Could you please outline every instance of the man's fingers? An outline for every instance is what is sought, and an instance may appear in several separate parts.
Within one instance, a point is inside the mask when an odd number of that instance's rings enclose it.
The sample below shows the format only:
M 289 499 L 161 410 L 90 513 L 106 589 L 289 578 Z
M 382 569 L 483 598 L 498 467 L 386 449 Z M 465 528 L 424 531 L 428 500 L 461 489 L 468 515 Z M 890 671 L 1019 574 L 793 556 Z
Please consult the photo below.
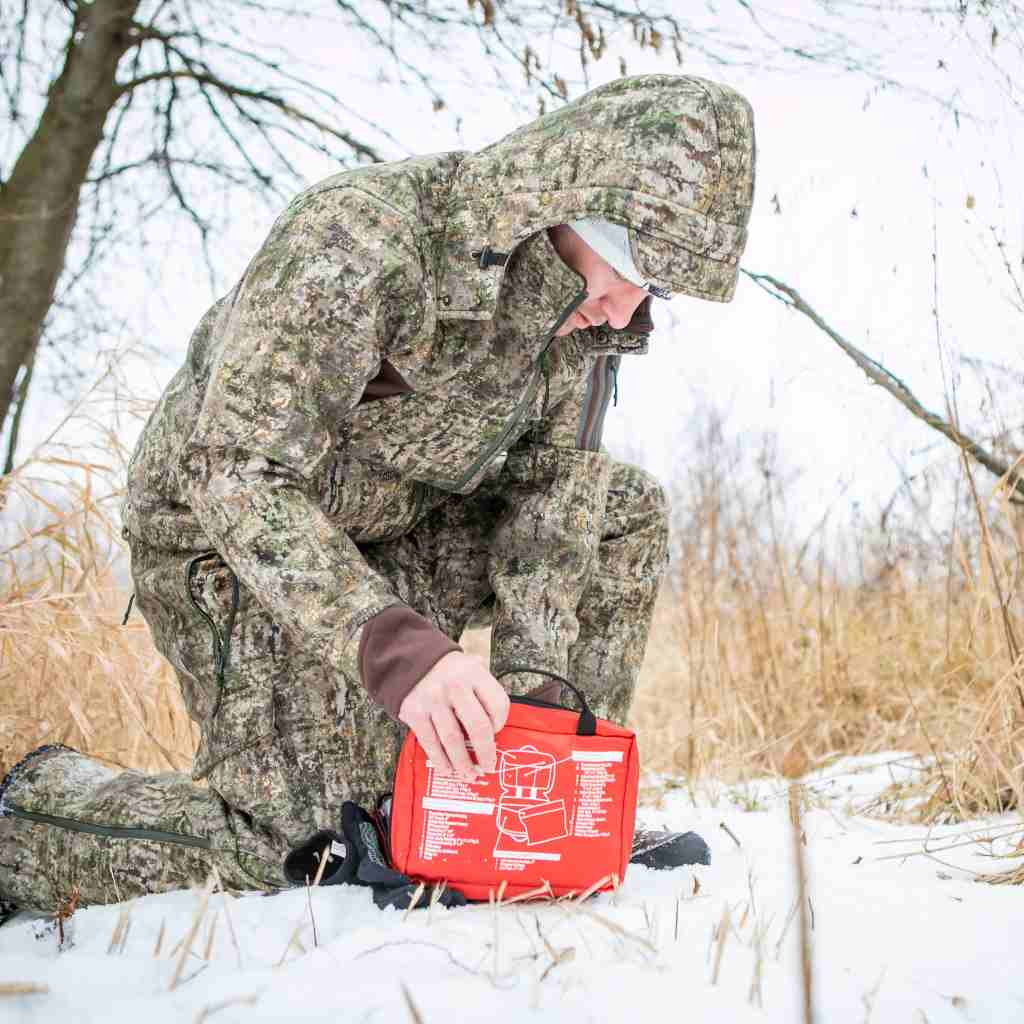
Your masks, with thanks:
M 493 733 L 500 731 L 506 723 L 508 716 L 510 703 L 508 695 L 500 683 L 494 680 L 494 685 L 475 685 L 474 691 L 481 705 L 489 716 Z
M 423 748 L 428 759 L 437 771 L 445 775 L 451 775 L 455 774 L 442 746 L 433 723 L 429 716 L 425 716 L 414 724 L 410 725 L 420 744 Z
M 471 690 L 465 690 L 456 698 L 455 712 L 466 731 L 472 744 L 478 765 L 488 772 L 493 771 L 496 763 L 496 753 L 493 728 L 490 717 L 481 704 L 475 692 Z
M 448 706 L 434 709 L 431 717 L 438 736 L 455 773 L 468 780 L 476 778 L 476 772 L 469 755 L 462 729 L 452 710 Z

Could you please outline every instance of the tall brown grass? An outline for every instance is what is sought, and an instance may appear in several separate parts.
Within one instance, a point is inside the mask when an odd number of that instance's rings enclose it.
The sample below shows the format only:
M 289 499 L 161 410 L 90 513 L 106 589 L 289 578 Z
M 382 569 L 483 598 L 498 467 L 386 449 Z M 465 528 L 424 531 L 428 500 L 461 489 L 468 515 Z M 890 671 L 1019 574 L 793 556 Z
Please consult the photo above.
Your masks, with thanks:
M 780 466 L 769 438 L 751 450 L 748 440 L 730 435 L 718 414 L 706 412 L 691 427 L 690 466 L 676 477 L 675 554 L 668 587 L 659 608 L 632 718 L 643 738 L 647 766 L 696 778 L 741 779 L 757 773 L 781 773 L 788 754 L 819 767 L 842 755 L 899 750 L 924 755 L 929 763 L 918 787 L 894 801 L 927 822 L 1024 807 L 1024 673 L 1016 638 L 1024 636 L 1024 622 L 1016 596 L 1024 551 L 1020 514 L 991 484 L 983 497 L 978 479 L 946 490 L 953 502 L 938 513 L 953 525 L 935 531 L 923 501 L 906 500 L 901 512 L 890 503 L 875 522 L 860 521 L 828 531 L 828 515 L 798 544 L 786 504 L 792 481 Z
M 825 521 L 799 544 L 786 510 L 788 480 L 768 446 L 755 453 L 753 475 L 743 464 L 742 445 L 713 415 L 695 431 L 699 444 L 676 482 L 672 567 L 662 594 L 632 715 L 648 769 L 673 773 L 695 783 L 704 778 L 734 781 L 766 773 L 783 773 L 783 759 L 792 755 L 815 767 L 845 755 L 898 750 L 924 754 L 930 764 L 914 794 L 913 813 L 923 821 L 948 820 L 1024 806 L 1024 682 L 1014 638 L 1024 636 L 1024 623 L 1015 597 L 1024 549 L 1016 511 L 1006 503 L 987 502 L 984 530 L 964 521 L 943 536 L 925 535 L 912 515 L 830 532 Z M 138 612 L 122 627 L 124 554 L 111 516 L 124 475 L 124 456 L 111 438 L 106 461 L 84 460 L 47 448 L 2 482 L 5 519 L 22 521 L 0 554 L 0 770 L 40 743 L 61 741 L 121 765 L 151 770 L 188 769 L 197 734 L 182 709 L 173 675 L 153 648 Z M 486 651 L 485 632 L 466 637 L 469 649 Z
M 125 626 L 121 621 L 129 597 L 124 550 L 117 531 L 115 510 L 123 495 L 126 456 L 115 435 L 79 418 L 67 421 L 21 465 L 0 480 L 0 525 L 4 526 L 0 548 L 0 773 L 4 772 L 26 752 L 44 743 L 61 742 L 117 765 L 153 771 L 182 770 L 190 765 L 196 734 L 182 706 L 172 670 L 154 649 L 147 628 L 137 612 Z M 99 436 L 99 443 L 80 447 L 60 439 L 78 434 Z

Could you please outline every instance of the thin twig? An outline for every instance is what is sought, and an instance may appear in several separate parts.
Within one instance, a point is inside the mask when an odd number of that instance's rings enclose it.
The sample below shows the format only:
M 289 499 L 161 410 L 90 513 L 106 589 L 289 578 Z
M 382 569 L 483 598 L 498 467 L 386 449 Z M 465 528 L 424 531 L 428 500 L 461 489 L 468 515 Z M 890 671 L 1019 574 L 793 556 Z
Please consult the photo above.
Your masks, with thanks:
M 312 927 L 314 949 L 319 947 L 316 922 L 312 902 L 312 891 L 313 887 L 309 882 L 307 875 L 306 893 L 307 897 L 307 905 Z
M 209 901 L 215 882 L 215 876 L 211 873 L 200 895 L 191 926 L 182 943 L 178 961 L 170 983 L 169 990 L 174 991 L 179 984 L 185 963 L 207 910 Z
M 237 956 L 239 969 L 242 969 L 242 955 L 230 908 L 230 899 L 228 894 L 225 889 L 215 865 L 212 870 L 217 887 L 221 893 L 223 906 L 230 936 Z
M 299 939 L 303 925 L 301 921 L 295 927 L 278 963 L 276 964 L 277 968 L 283 965 L 289 952 L 294 945 L 302 953 L 306 952 Z
M 414 1024 L 424 1024 L 424 1020 L 413 1000 L 411 994 L 404 982 L 400 982 L 400 988 L 409 1014 Z
M 210 924 L 206 945 L 203 957 L 206 961 L 210 961 L 212 957 L 214 943 L 219 915 L 219 911 L 215 911 Z
M 39 994 L 48 994 L 50 990 L 48 985 L 40 983 L 22 982 L 0 982 L 0 997 Z
M 725 944 L 730 931 L 731 917 L 731 911 L 727 902 L 723 908 L 723 912 L 717 930 L 717 945 L 711 979 L 711 985 L 717 985 L 724 954 Z
M 369 956 L 387 948 L 412 946 L 428 948 L 444 953 L 451 964 L 470 974 L 480 976 L 481 972 L 456 959 L 447 948 L 438 944 L 413 940 L 394 940 L 369 948 L 354 955 L 353 960 Z
M 122 951 L 123 944 L 130 921 L 131 904 L 120 912 L 107 951 L 108 955 Z
M 805 301 L 798 291 L 771 275 L 743 270 L 742 272 L 772 296 L 809 319 L 841 348 L 872 381 L 885 389 L 913 415 L 954 443 L 961 451 L 973 458 L 997 478 L 1005 481 L 1018 500 L 1024 499 L 1024 475 L 1019 464 L 1010 464 L 1000 459 L 947 420 L 926 408 L 906 384 L 885 367 L 839 334 Z
M 425 889 L 426 883 L 421 881 L 414 892 L 409 904 L 403 914 L 402 921 L 405 922 L 412 910 L 417 907 Z
M 585 906 L 573 904 L 575 912 L 584 915 L 601 924 L 614 933 L 623 937 L 628 938 L 639 944 L 652 953 L 657 953 L 656 947 L 645 937 L 631 932 L 620 925 Z
M 742 844 L 738 838 L 724 821 L 721 822 L 719 827 L 731 838 L 738 848 L 742 848 Z
M 574 901 L 576 904 L 581 903 L 608 884 L 613 881 L 614 875 L 610 874 L 597 880 L 579 894 Z
M 535 888 L 519 894 L 504 901 L 503 906 L 508 906 L 520 902 L 537 899 L 545 897 L 549 898 L 553 898 L 553 891 L 549 882 L 545 880 L 542 885 Z
M 251 1006 L 256 1004 L 259 998 L 257 994 L 231 997 L 220 1002 L 209 1005 L 200 1010 L 195 1019 L 195 1024 L 203 1024 L 209 1017 L 223 1009 L 237 1005 L 244 1005 Z
M 806 865 L 804 850 L 801 799 L 798 792 L 799 788 L 795 782 L 790 783 L 790 810 L 793 859 L 796 871 L 799 911 L 799 935 L 801 958 L 801 968 L 803 1007 L 803 1024 L 813 1024 L 814 1019 L 813 1002 L 813 986 L 812 949 L 810 931 L 813 925 L 809 912 L 813 913 L 808 899 Z

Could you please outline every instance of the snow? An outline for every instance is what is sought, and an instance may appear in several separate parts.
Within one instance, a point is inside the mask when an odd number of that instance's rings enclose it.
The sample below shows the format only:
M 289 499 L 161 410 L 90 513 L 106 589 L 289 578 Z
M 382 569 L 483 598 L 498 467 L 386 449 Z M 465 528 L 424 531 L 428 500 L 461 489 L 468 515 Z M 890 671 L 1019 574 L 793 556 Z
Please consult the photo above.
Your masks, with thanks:
M 368 890 L 339 886 L 309 892 L 318 935 L 315 945 L 306 891 L 227 898 L 240 952 L 224 919 L 225 896 L 215 893 L 176 989 L 169 990 L 179 956 L 168 956 L 192 925 L 200 893 L 175 892 L 75 913 L 70 946 L 59 952 L 51 923 L 22 914 L 0 929 L 0 981 L 47 985 L 48 993 L 0 996 L 0 1019 L 6 1024 L 46 1021 L 126 1023 L 304 1021 L 552 1021 L 712 1020 L 738 1022 L 794 1022 L 802 1019 L 792 834 L 785 783 L 766 779 L 736 787 L 704 785 L 694 794 L 668 779 L 667 789 L 661 805 L 641 810 L 649 824 L 701 831 L 713 848 L 713 865 L 664 873 L 633 866 L 620 890 L 577 905 L 517 904 L 495 912 L 486 905 L 405 913 L 375 909 Z M 1024 836 L 1021 820 L 1010 816 L 932 829 L 880 820 L 864 812 L 889 783 L 909 779 L 920 766 L 907 754 L 845 760 L 804 780 L 810 803 L 803 820 L 810 881 L 816 1020 L 918 1024 L 1024 1021 L 1024 986 L 1016 944 L 1024 914 L 1024 888 L 978 884 L 973 875 L 1021 863 L 991 858 L 1008 851 Z M 118 921 L 127 910 L 131 922 L 120 951 L 108 952 Z M 218 912 L 209 962 L 205 959 L 212 913 Z M 729 907 L 724 946 L 713 937 Z M 153 956 L 162 927 L 165 935 L 160 956 Z M 754 982 L 760 962 L 760 1007 Z M 288 943 L 297 930 L 301 949 Z

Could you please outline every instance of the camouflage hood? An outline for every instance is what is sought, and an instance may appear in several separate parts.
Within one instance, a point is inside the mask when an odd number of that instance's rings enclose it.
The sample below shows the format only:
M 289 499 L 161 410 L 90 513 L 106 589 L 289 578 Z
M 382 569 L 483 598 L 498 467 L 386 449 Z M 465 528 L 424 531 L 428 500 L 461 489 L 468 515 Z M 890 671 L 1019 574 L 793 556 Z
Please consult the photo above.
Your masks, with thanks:
M 460 162 L 450 195 L 443 248 L 440 287 L 443 318 L 491 319 L 504 271 L 500 255 L 543 228 L 591 215 L 629 226 L 634 262 L 648 281 L 672 292 L 726 302 L 733 297 L 753 195 L 755 154 L 752 112 L 746 100 L 727 86 L 692 76 L 648 75 L 621 79 L 592 91 L 561 109 L 541 117 Z

